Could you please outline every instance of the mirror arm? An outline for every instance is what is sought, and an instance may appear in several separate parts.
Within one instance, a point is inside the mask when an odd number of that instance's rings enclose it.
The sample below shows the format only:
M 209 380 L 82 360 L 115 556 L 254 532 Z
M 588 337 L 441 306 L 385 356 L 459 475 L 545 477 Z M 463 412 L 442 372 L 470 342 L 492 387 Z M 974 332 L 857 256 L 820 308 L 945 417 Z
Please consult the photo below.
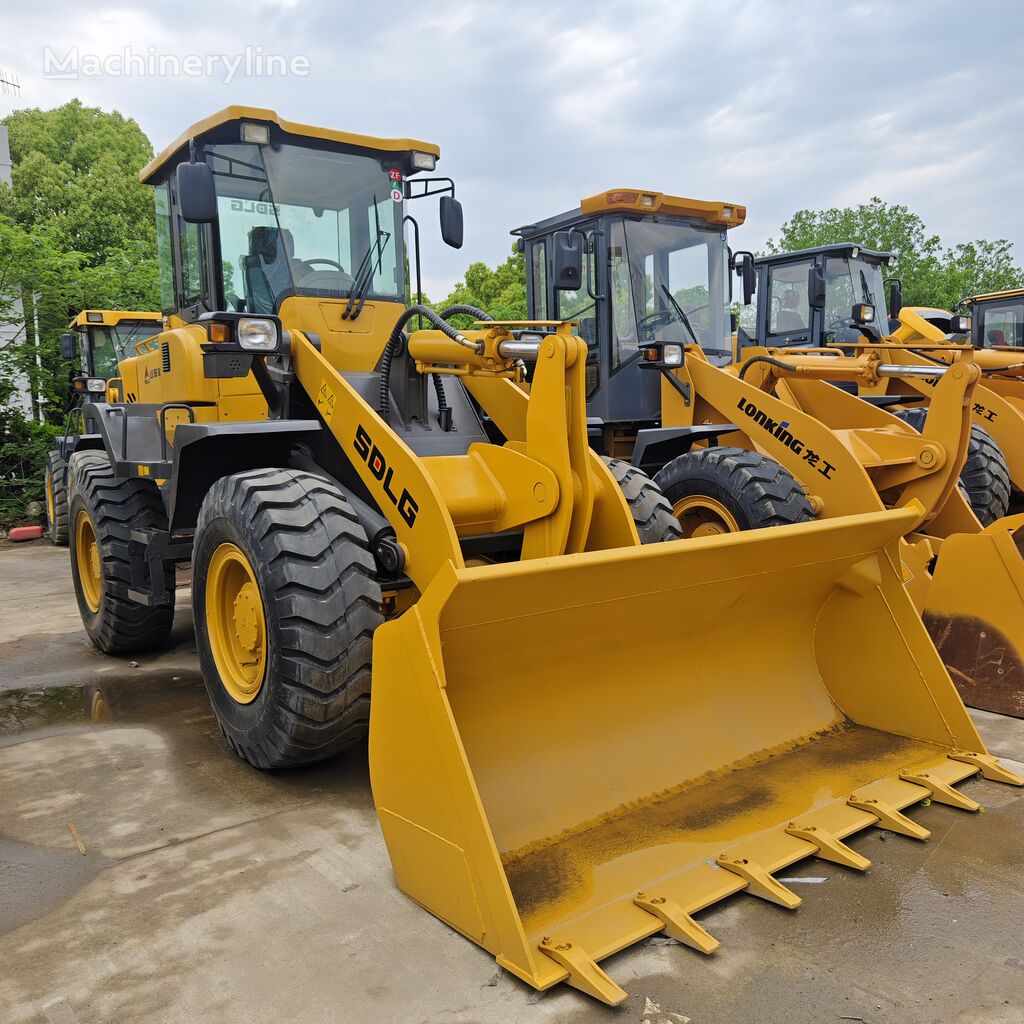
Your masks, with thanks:
M 403 219 L 403 223 L 412 224 L 414 248 L 414 262 L 416 278 L 416 287 L 417 305 L 422 305 L 421 270 L 420 235 L 418 223 L 411 215 L 406 214 Z M 419 315 L 417 329 L 422 329 L 423 321 L 422 315 Z

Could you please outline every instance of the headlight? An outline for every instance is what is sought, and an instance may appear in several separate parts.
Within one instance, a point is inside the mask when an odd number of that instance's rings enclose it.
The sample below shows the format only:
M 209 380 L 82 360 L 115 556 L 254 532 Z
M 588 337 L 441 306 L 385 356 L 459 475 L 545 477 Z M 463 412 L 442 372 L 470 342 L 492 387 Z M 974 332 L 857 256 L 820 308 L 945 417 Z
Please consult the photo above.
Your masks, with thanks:
M 963 334 L 970 333 L 972 328 L 972 321 L 970 315 L 956 315 L 951 318 L 951 324 L 950 333 L 955 334 Z
M 413 151 L 411 155 L 411 161 L 412 167 L 418 170 L 433 171 L 436 165 L 436 156 L 431 153 Z
M 863 324 L 873 323 L 875 316 L 875 308 L 869 304 L 864 303 L 856 305 L 853 309 L 853 319 L 856 323 Z
M 683 346 L 674 344 L 667 344 L 663 346 L 662 355 L 662 360 L 666 366 L 681 366 L 683 362 Z
M 240 318 L 237 325 L 237 340 L 240 347 L 246 350 L 255 351 L 275 351 L 278 347 L 279 339 L 276 325 L 273 321 L 259 318 Z
M 107 385 L 105 378 L 87 378 L 87 390 L 91 393 L 105 393 Z

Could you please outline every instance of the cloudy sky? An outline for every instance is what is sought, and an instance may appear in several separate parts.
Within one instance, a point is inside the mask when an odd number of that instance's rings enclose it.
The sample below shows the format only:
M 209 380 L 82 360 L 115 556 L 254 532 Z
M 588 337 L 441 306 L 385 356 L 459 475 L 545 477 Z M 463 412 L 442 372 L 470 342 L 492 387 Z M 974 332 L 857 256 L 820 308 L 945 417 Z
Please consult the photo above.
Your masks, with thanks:
M 0 34 L 0 68 L 21 80 L 20 97 L 0 95 L 0 115 L 18 106 L 55 106 L 73 97 L 135 117 L 159 150 L 190 123 L 232 102 L 268 106 L 290 119 L 371 134 L 416 137 L 439 143 L 443 153 L 439 170 L 456 178 L 466 214 L 466 247 L 453 253 L 428 233 L 424 259 L 428 292 L 442 295 L 471 260 L 500 261 L 508 252 L 510 228 L 575 206 L 582 197 L 610 187 L 631 186 L 746 204 L 748 223 L 735 233 L 734 247 L 757 248 L 797 209 L 853 204 L 875 195 L 911 206 L 948 245 L 976 237 L 1009 238 L 1024 263 L 1024 93 L 1021 68 L 1024 4 L 1002 1 L 863 3 L 637 0 L 627 3 L 520 0 L 516 3 L 290 0 L 135 2 L 130 5 L 41 0 L 13 8 L 8 0 Z M 126 49 L 138 57 L 206 58 L 175 77 L 91 73 L 102 58 L 113 72 Z M 269 77 L 226 70 L 248 47 L 250 58 L 273 53 L 293 61 L 290 74 Z M 46 77 L 46 47 L 54 62 L 79 69 L 77 80 Z

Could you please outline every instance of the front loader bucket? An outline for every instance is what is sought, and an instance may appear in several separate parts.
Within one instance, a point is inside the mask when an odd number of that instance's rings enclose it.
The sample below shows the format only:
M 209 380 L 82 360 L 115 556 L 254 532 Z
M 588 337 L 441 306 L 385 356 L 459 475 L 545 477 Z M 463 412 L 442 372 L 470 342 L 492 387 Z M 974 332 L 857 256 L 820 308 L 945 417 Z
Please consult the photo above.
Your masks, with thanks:
M 924 621 L 965 703 L 975 708 L 1024 718 L 1024 529 L 1024 514 L 1001 519 L 977 534 L 957 534 L 942 541 L 923 611 Z
M 984 747 L 895 571 L 898 540 L 916 513 L 893 511 L 688 541 L 441 572 L 407 613 L 379 629 L 375 637 L 370 739 L 370 781 L 399 887 L 423 906 L 496 956 L 499 964 L 540 990 L 564 980 L 610 1004 L 627 996 L 596 962 L 660 930 L 707 954 L 718 945 L 691 915 L 741 890 L 790 908 L 801 902 L 772 875 L 804 857 L 819 855 L 857 869 L 868 863 L 841 840 L 874 824 L 922 838 L 928 834 L 900 811 L 926 798 L 978 809 L 951 786 L 976 772 L 1013 779 L 983 752 Z

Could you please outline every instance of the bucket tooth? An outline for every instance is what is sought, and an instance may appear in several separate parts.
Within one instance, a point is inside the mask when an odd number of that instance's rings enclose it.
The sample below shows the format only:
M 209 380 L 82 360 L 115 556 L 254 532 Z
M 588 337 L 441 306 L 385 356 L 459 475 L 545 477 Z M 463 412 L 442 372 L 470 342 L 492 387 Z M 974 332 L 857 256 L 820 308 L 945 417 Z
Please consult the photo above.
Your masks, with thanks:
M 948 753 L 950 759 L 967 763 L 972 765 L 979 769 L 980 773 L 985 780 L 1000 782 L 1017 786 L 1024 786 L 1024 778 L 1011 771 L 1000 764 L 993 755 L 960 750 L 956 750 Z
M 961 793 L 946 783 L 936 778 L 929 772 L 904 770 L 899 773 L 900 779 L 928 789 L 934 802 L 973 812 L 979 811 L 982 807 L 979 803 Z
M 618 1005 L 627 999 L 628 994 L 609 977 L 583 948 L 573 942 L 545 936 L 538 946 L 541 952 L 554 960 L 569 973 L 568 983 L 579 990 L 609 1005 Z
M 887 802 L 872 798 L 860 798 L 854 795 L 847 799 L 847 805 L 874 815 L 878 819 L 876 825 L 890 831 L 923 841 L 928 839 L 931 834 L 929 830 L 917 823 Z
M 737 857 L 721 853 L 716 859 L 716 863 L 721 867 L 745 879 L 747 883 L 746 893 L 777 904 L 787 909 L 795 909 L 802 901 L 800 897 L 778 881 L 761 865 L 746 858 Z
M 786 833 L 813 844 L 816 848 L 818 858 L 856 870 L 863 871 L 870 867 L 871 861 L 844 843 L 831 833 L 813 824 L 801 825 L 791 823 L 785 829 Z
M 711 954 L 719 948 L 720 942 L 701 926 L 671 897 L 652 895 L 642 892 L 634 896 L 634 904 L 662 921 L 662 930 L 667 936 L 704 954 Z

